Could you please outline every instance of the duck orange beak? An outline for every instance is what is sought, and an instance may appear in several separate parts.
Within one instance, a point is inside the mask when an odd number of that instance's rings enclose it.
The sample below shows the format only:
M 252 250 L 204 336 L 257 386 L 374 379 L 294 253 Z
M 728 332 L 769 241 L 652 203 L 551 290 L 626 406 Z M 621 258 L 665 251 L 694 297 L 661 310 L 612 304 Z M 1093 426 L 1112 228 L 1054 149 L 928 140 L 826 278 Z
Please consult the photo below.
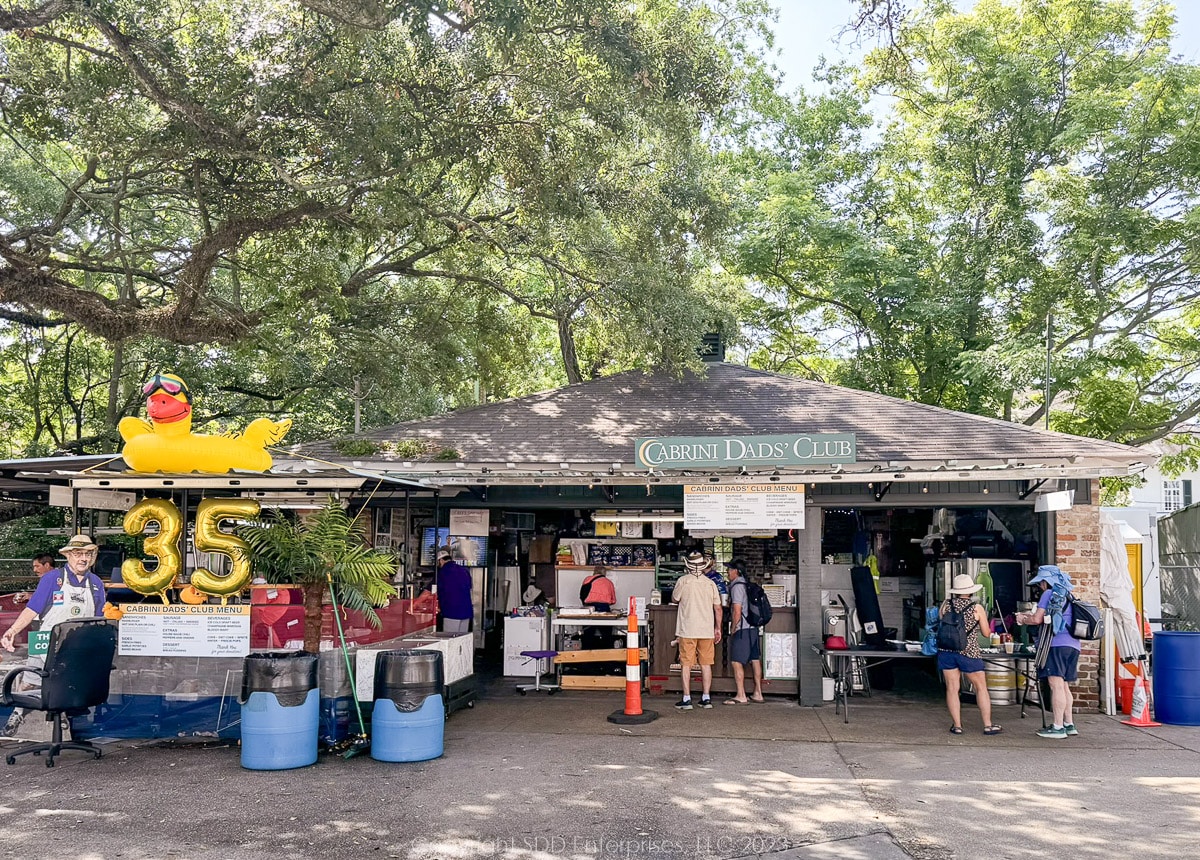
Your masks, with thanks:
M 189 403 L 160 390 L 149 397 L 147 405 L 147 410 L 151 419 L 158 423 L 172 423 L 182 420 L 190 415 L 192 409 Z

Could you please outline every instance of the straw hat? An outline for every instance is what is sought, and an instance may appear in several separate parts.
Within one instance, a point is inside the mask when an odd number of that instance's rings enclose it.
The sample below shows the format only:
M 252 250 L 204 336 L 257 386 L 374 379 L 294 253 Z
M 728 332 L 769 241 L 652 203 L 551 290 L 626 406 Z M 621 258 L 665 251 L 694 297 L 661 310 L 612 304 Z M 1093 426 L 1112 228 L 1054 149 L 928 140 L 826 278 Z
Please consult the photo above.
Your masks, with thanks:
M 445 550 L 442 550 L 437 553 L 436 559 L 440 561 L 441 560 L 452 560 L 452 557 L 449 551 Z
M 979 583 L 975 583 L 969 575 L 965 574 L 959 574 L 954 577 L 952 586 L 949 590 L 950 594 L 966 595 L 975 593 L 982 589 L 983 585 Z
M 87 534 L 76 534 L 70 538 L 66 545 L 59 548 L 58 553 L 64 553 L 78 550 L 95 551 L 98 547 Z
M 688 572 L 696 573 L 704 571 L 708 565 L 708 561 L 701 552 L 691 551 L 685 558 L 685 566 Z

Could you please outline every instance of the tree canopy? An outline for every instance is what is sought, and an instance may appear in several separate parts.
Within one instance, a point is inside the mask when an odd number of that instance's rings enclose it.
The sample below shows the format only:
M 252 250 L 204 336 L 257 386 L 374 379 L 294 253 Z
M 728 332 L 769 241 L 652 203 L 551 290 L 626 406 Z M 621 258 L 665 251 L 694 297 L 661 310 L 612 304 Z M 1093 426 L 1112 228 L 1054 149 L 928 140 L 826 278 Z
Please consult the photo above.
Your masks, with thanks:
M 111 378 L 136 378 L 140 365 L 172 355 L 227 364 L 288 351 L 338 355 L 343 377 L 415 373 L 417 384 L 392 391 L 408 397 L 464 360 L 481 386 L 505 394 L 523 370 L 535 379 L 555 343 L 539 337 L 530 316 L 553 332 L 568 380 L 616 364 L 677 362 L 702 332 L 719 322 L 720 308 L 693 287 L 704 241 L 722 224 L 722 190 L 699 131 L 737 98 L 744 11 L 756 15 L 757 4 L 741 2 L 577 2 L 234 3 L 133 0 L 93 3 L 55 1 L 0 12 L 4 73 L 0 81 L 0 318 L 57 342 L 63 329 L 90 336 L 95 352 L 111 354 Z M 240 389 L 289 386 L 275 374 L 248 373 Z M 108 418 L 129 407 L 129 395 L 113 392 Z M 436 394 L 451 395 L 465 374 L 457 370 Z M 262 405 L 287 406 L 284 391 Z
M 758 171 L 733 265 L 760 284 L 760 337 L 755 359 L 763 364 L 935 404 L 1035 423 L 1044 420 L 1048 317 L 1050 325 L 1051 423 L 1056 429 L 1136 444 L 1160 437 L 1199 412 L 1200 284 L 1196 264 L 1199 163 L 1194 118 L 1200 105 L 1200 70 L 1169 55 L 1172 15 L 1166 5 L 1064 0 L 981 1 L 968 13 L 947 2 L 928 2 L 894 26 L 861 69 L 834 71 L 832 94 L 819 102 L 794 104 L 775 126 L 766 170 Z M 868 136 L 861 101 L 873 93 L 892 106 L 882 134 Z

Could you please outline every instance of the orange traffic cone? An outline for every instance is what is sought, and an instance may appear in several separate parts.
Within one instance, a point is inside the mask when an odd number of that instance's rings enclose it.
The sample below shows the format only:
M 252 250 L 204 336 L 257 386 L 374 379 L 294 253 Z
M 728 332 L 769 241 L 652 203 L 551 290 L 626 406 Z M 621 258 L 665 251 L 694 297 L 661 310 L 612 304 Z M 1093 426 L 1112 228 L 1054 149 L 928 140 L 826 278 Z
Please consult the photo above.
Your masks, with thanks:
M 629 597 L 629 606 L 626 645 L 626 688 L 625 707 L 623 711 L 616 711 L 608 716 L 608 721 L 619 724 L 644 724 L 657 719 L 658 714 L 653 711 L 643 711 L 641 701 L 640 651 L 636 602 L 635 597 Z
M 1122 721 L 1123 724 L 1138 727 L 1153 727 L 1163 725 L 1150 719 L 1150 699 L 1144 673 L 1139 673 L 1136 679 L 1133 694 L 1131 715 L 1130 719 Z

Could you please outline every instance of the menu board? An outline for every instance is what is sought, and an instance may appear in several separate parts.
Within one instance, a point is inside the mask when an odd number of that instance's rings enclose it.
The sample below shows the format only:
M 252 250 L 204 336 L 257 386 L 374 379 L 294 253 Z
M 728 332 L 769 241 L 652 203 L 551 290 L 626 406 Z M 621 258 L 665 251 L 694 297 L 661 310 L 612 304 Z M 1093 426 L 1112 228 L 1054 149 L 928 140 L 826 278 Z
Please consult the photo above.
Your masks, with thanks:
M 732 484 L 708 483 L 684 485 L 684 502 L 685 528 L 722 530 L 797 529 L 804 527 L 804 484 L 762 483 L 746 483 Z
M 195 605 L 121 604 L 123 614 L 119 626 L 119 654 L 130 656 L 238 657 L 248 655 L 250 648 L 250 605 Z

